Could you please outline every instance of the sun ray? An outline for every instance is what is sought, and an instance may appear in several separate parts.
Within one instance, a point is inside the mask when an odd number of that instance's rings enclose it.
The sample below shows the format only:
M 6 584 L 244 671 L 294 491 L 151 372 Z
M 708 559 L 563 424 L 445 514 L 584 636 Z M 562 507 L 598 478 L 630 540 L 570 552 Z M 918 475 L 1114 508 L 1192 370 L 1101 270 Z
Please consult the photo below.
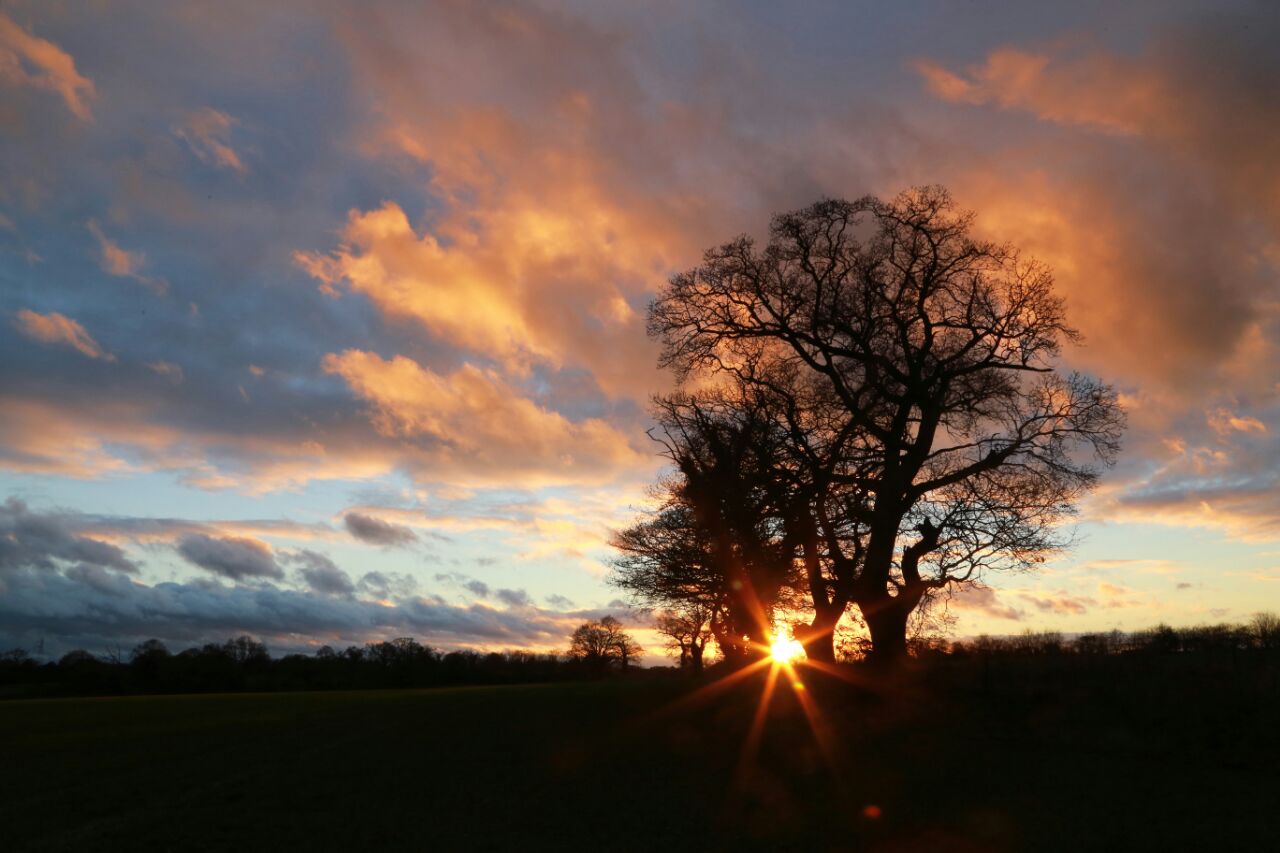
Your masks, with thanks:
M 654 717 L 667 715 L 703 701 L 707 701 L 763 669 L 771 663 L 770 658 L 760 658 L 750 664 L 700 687 L 666 705 L 654 713 Z
M 763 733 L 769 708 L 782 667 L 776 664 L 770 667 L 762 692 L 740 755 L 736 777 L 742 779 L 754 762 Z

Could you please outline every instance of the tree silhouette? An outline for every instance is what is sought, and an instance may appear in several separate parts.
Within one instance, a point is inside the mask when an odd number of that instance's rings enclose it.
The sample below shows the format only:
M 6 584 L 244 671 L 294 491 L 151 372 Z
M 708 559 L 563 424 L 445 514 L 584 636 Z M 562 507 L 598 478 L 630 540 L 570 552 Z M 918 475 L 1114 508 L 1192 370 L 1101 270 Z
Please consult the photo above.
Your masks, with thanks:
M 610 615 L 598 621 L 589 621 L 579 625 L 572 634 L 568 657 L 580 661 L 592 669 L 604 670 L 616 663 L 623 671 L 627 670 L 635 658 L 643 653 L 643 648 L 628 634 L 622 628 L 620 621 Z
M 766 411 L 748 400 L 678 394 L 657 400 L 657 429 L 650 434 L 660 442 L 677 471 L 659 485 L 665 490 L 664 504 L 657 512 L 615 536 L 614 545 L 621 551 L 611 580 L 645 604 L 667 607 L 697 604 L 710 614 L 710 629 L 722 654 L 730 660 L 746 660 L 768 645 L 776 605 L 796 583 L 796 539 L 788 503 L 794 498 L 782 476 L 782 437 Z
M 1062 344 L 1076 339 L 1045 266 L 1022 259 L 1012 247 L 973 238 L 971 214 L 957 212 L 945 189 L 930 187 L 904 193 L 895 199 L 828 200 L 773 219 L 768 246 L 760 249 L 746 236 L 706 252 L 702 264 L 672 278 L 650 307 L 649 330 L 662 344 L 661 364 L 697 386 L 732 389 L 729 396 L 766 412 L 787 439 L 779 475 L 801 499 L 777 508 L 806 568 L 815 623 L 825 634 L 850 601 L 858 606 L 871 634 L 874 659 L 890 663 L 907 654 L 907 620 L 924 599 L 993 570 L 1032 567 L 1062 545 L 1059 522 L 1097 479 L 1096 463 L 1110 464 L 1117 453 L 1124 420 L 1112 389 L 1080 374 L 1062 374 L 1056 366 Z M 671 402 L 658 401 L 659 418 L 670 412 Z
M 699 603 L 689 603 L 678 610 L 668 610 L 657 613 L 655 623 L 657 632 L 667 638 L 668 649 L 678 654 L 681 669 L 687 668 L 696 674 L 703 671 L 705 649 L 712 636 L 712 613 Z

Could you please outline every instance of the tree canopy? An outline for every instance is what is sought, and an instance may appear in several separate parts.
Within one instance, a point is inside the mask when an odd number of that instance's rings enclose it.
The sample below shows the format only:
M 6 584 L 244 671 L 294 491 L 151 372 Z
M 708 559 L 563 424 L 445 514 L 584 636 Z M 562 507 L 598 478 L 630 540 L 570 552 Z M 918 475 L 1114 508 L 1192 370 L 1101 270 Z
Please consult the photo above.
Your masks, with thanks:
M 1092 378 L 1058 369 L 1062 346 L 1077 339 L 1048 269 L 1010 246 L 974 237 L 972 214 L 958 211 L 945 189 L 925 186 L 892 199 L 828 200 L 774 218 L 765 247 L 744 236 L 707 251 L 700 265 L 673 277 L 649 308 L 649 332 L 662 343 L 661 362 L 682 383 L 676 392 L 655 400 L 656 437 L 674 466 L 662 508 L 616 538 L 623 554 L 616 567 L 616 583 L 651 604 L 696 598 L 719 612 L 733 643 L 765 644 L 776 606 L 799 594 L 814 618 L 802 640 L 813 657 L 831 658 L 833 628 L 852 603 L 868 625 L 874 656 L 888 662 L 905 655 L 908 618 L 924 600 L 993 571 L 1032 568 L 1064 544 L 1062 522 L 1118 452 L 1124 417 L 1112 388 Z

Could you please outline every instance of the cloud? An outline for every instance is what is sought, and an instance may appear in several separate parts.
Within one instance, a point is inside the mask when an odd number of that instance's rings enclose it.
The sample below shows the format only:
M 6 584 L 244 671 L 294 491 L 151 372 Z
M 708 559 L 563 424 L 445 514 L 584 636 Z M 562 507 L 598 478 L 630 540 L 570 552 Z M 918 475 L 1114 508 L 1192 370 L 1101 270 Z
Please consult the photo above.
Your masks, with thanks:
M 656 350 L 643 331 L 643 304 L 672 271 L 695 260 L 708 243 L 745 226 L 744 209 L 768 221 L 759 193 L 787 183 L 779 172 L 818 192 L 808 173 L 815 150 L 825 163 L 842 159 L 830 145 L 806 138 L 775 144 L 773 128 L 735 127 L 737 94 L 729 80 L 741 60 L 733 51 L 717 50 L 716 72 L 683 68 L 687 75 L 665 73 L 667 64 L 650 53 L 648 67 L 636 67 L 622 48 L 634 35 L 606 17 L 546 10 L 531 4 L 492 8 L 446 3 L 426 13 L 404 6 L 340 31 L 360 96 L 380 104 L 379 114 L 361 129 L 361 144 L 371 156 L 421 167 L 432 202 L 430 216 L 417 220 L 396 199 L 351 210 L 338 245 L 327 251 L 299 251 L 297 260 L 331 296 L 350 292 L 366 297 L 387 320 L 412 324 L 512 376 L 536 369 L 582 375 L 605 395 L 642 401 L 669 381 L 656 370 Z
M 709 69 L 678 71 L 650 55 L 638 67 L 612 47 L 628 39 L 622 21 L 525 7 L 497 10 L 447 4 L 429 14 L 404 7 L 365 17 L 315 15 L 316 32 L 342 55 L 302 76 L 272 16 L 253 18 L 249 40 L 185 13 L 140 21 L 117 9 L 110 23 L 137 32 L 148 63 L 187 66 L 198 78 L 223 80 L 235 114 L 197 126 L 177 112 L 208 103 L 208 94 L 190 91 L 190 75 L 154 75 L 131 59 L 112 66 L 113 108 L 83 141 L 44 133 L 12 168 L 41 178 L 32 198 L 74 198 L 88 186 L 111 187 L 112 198 L 76 209 L 106 210 L 100 226 L 123 221 L 171 277 L 172 304 L 109 304 L 102 293 L 80 288 L 72 271 L 57 286 L 89 329 L 111 322 L 113 349 L 131 370 L 160 361 L 180 362 L 187 378 L 178 395 L 126 376 L 116 387 L 49 369 L 0 401 L 0 461 L 23 470 L 84 476 L 169 470 L 193 487 L 258 492 L 299 488 L 311 480 L 372 478 L 400 472 L 421 482 L 490 486 L 508 465 L 518 486 L 602 481 L 653 464 L 643 433 L 643 401 L 667 380 L 655 369 L 655 348 L 643 331 L 643 306 L 654 287 L 724 234 L 764 223 L 779 192 L 798 196 L 820 191 L 808 165 L 816 158 L 848 175 L 850 137 L 761 139 L 756 110 L 725 110 L 740 56 L 723 56 Z M 642 447 L 630 460 L 562 461 L 565 447 L 535 464 L 456 453 L 442 441 L 376 434 L 355 398 L 337 396 L 338 383 L 318 374 L 322 356 L 371 339 L 387 357 L 399 352 L 455 385 L 463 363 L 573 426 L 595 456 L 626 455 L 624 435 Z M 206 136 L 230 147 L 243 166 L 250 163 L 238 135 L 249 126 L 290 142 L 262 180 L 228 185 L 217 174 L 189 172 L 179 158 Z M 280 260 L 299 249 L 326 290 L 356 296 L 336 302 L 287 283 L 302 274 Z M 249 363 L 270 367 L 241 396 L 233 379 Z M 65 26 L 83 33 L 107 22 L 88 13 Z M 41 435 L 44 418 L 73 454 Z M 156 139 L 153 128 L 176 126 L 182 136 Z M 456 85 L 438 86 L 441 69 Z
M 983 63 L 960 76 L 928 61 L 918 64 L 931 91 L 952 102 L 990 104 L 1072 129 L 1046 137 L 1011 133 L 997 155 L 1003 165 L 963 181 L 969 199 L 992 230 L 1051 263 L 1069 300 L 1073 316 L 1095 344 L 1085 356 L 1135 377 L 1202 391 L 1247 347 L 1274 343 L 1274 227 L 1280 224 L 1280 201 L 1271 190 L 1280 173 L 1270 142 L 1280 125 L 1266 106 L 1280 96 L 1280 62 L 1271 46 L 1280 29 L 1274 22 L 1251 29 L 1233 26 L 1229 17 L 1221 22 L 1167 27 L 1134 56 L 1072 49 L 1060 43 L 1037 49 L 1006 47 L 992 51 Z M 1164 357 L 1158 362 L 1143 355 L 1158 346 Z
M 1225 407 L 1221 407 L 1209 414 L 1207 419 L 1210 427 L 1220 436 L 1226 436 L 1233 432 L 1251 432 L 1264 433 L 1268 431 L 1266 425 L 1256 417 L 1250 416 L 1241 416 L 1233 413 Z
M 169 361 L 161 360 L 146 363 L 146 367 L 156 373 L 167 378 L 172 382 L 176 384 L 182 384 L 184 380 L 184 372 L 179 364 Z
M 406 597 L 412 595 L 417 587 L 417 582 L 411 575 L 395 573 L 386 573 L 378 571 L 371 571 L 362 576 L 358 584 L 358 589 L 362 592 L 375 595 L 381 599 Z
M 546 602 L 552 607 L 561 610 L 570 610 L 576 606 L 572 600 L 564 596 L 557 594 L 552 594 L 545 598 Z
M 6 15 L 0 12 L 0 80 L 10 85 L 23 85 L 53 91 L 60 95 L 69 110 L 79 119 L 90 123 L 93 119 L 88 103 L 95 93 L 94 82 L 78 73 L 73 58 L 54 43 L 27 32 Z
M 952 588 L 948 601 L 948 606 L 953 606 L 963 611 L 969 611 L 990 617 L 1015 621 L 1021 621 L 1024 617 L 1023 612 L 1011 606 L 1000 602 L 995 590 L 989 587 L 970 584 L 957 589 Z
M 509 607 L 518 608 L 529 607 L 532 603 L 530 597 L 526 591 L 522 589 L 497 589 L 494 593 L 494 597 Z
M 103 271 L 113 276 L 133 279 L 143 284 L 158 294 L 163 295 L 168 291 L 167 282 L 143 275 L 141 271 L 146 262 L 145 254 L 138 251 L 128 251 L 106 236 L 98 223 L 94 220 L 90 220 L 87 226 L 97 242 L 99 251 L 99 264 Z
M 31 568 L 51 570 L 61 564 L 73 564 L 136 574 L 139 567 L 117 545 L 80 534 L 75 528 L 73 515 L 53 512 L 33 513 L 24 501 L 11 496 L 0 507 L 0 570 L 6 571 Z
M 235 580 L 262 578 L 283 579 L 284 573 L 277 563 L 271 547 L 260 540 L 241 537 L 217 537 L 204 534 L 191 534 L 181 538 L 176 545 L 177 553 L 193 565 L 220 576 Z
M 158 392 L 150 368 L 144 368 L 146 381 L 133 383 L 128 375 L 111 387 L 83 381 L 35 384 L 0 395 L 0 465 L 12 470 L 86 478 L 126 472 L 169 471 L 177 473 L 184 485 L 211 490 L 235 488 L 250 494 L 292 488 L 316 479 L 370 479 L 393 471 L 403 450 L 382 440 L 353 412 L 343 412 L 340 400 L 293 398 L 291 405 L 314 409 L 312 424 L 328 419 L 326 429 L 308 428 L 295 420 L 297 412 L 275 407 L 280 398 L 271 397 L 251 410 L 236 408 L 217 392 L 217 386 L 201 385 L 201 394 L 175 401 Z
M 99 261 L 103 270 L 112 275 L 122 277 L 137 275 L 146 260 L 142 252 L 132 252 L 122 249 L 118 244 L 106 237 L 96 221 L 90 220 L 87 227 L 98 242 L 100 253 Z
M 1113 558 L 1091 560 L 1078 567 L 1080 571 L 1090 573 L 1101 571 L 1108 571 L 1118 570 L 1128 573 L 1135 573 L 1161 575 L 1170 575 L 1178 573 L 1183 570 L 1184 564 L 1179 561 L 1161 558 Z
M 105 351 L 80 323 L 57 312 L 42 314 L 24 308 L 15 314 L 15 324 L 19 332 L 28 337 L 43 343 L 70 346 L 90 358 L 108 361 L 115 361 L 117 357 Z
M 441 375 L 402 355 L 386 360 L 374 353 L 348 350 L 325 357 L 324 370 L 342 377 L 354 393 L 370 404 L 374 426 L 381 434 L 409 441 L 423 456 L 415 464 L 430 468 L 436 479 L 451 479 L 458 470 L 479 481 L 511 483 L 520 481 L 563 482 L 611 477 L 642 460 L 621 432 L 600 418 L 573 422 L 557 412 L 539 406 L 493 372 L 467 364 L 450 374 Z
M 1122 387 L 1133 424 L 1124 456 L 1089 511 L 1092 519 L 1210 525 L 1239 536 L 1280 536 L 1276 378 L 1280 324 L 1277 295 L 1276 26 L 1267 16 L 1188 20 L 1169 10 L 1104 45 L 1056 39 L 1059 16 L 1014 19 L 958 57 L 956 44 L 911 39 L 912 50 L 934 51 L 933 80 L 904 75 L 892 15 L 878 21 L 865 52 L 816 43 L 790 19 L 738 15 L 726 29 L 716 13 L 686 6 L 655 17 L 586 6 L 439 4 L 308 18 L 333 61 L 309 64 L 268 12 L 228 29 L 200 14 L 89 9 L 70 17 L 39 3 L 21 12 L 26 30 L 56 37 L 96 79 L 103 101 L 71 89 L 98 122 L 81 123 L 26 77 L 45 73 L 25 58 L 6 120 L 20 121 L 2 159 L 4 310 L 61 311 L 96 332 L 119 360 L 109 377 L 70 346 L 40 350 L 18 335 L 0 336 L 0 466 L 34 475 L 117 478 L 130 490 L 152 471 L 195 489 L 296 490 L 311 482 L 407 477 L 434 497 L 411 517 L 359 510 L 426 539 L 434 530 L 457 537 L 460 567 L 481 553 L 598 571 L 603 542 L 648 474 L 642 401 L 662 380 L 642 327 L 645 300 L 670 272 L 695 262 L 703 249 L 744 230 L 758 235 L 771 214 L 828 195 L 889 194 L 911 183 L 941 181 L 978 212 L 981 229 L 1051 263 L 1088 345 L 1066 356 Z M 83 256 L 87 245 L 108 268 L 146 275 L 141 251 L 171 278 L 172 300 L 151 299 L 137 287 L 105 287 Z M 361 377 L 398 378 L 396 356 L 406 360 L 409 395 L 323 370 L 353 347 L 373 353 Z M 145 542 L 173 542 L 187 534 L 275 538 L 259 529 L 174 521 L 136 533 Z M 404 595 L 388 572 L 367 573 L 356 590 L 386 601 Z M 116 56 L 88 36 L 108 25 L 135 38 L 137 50 Z M 256 130 L 275 143 L 269 169 L 258 169 L 244 140 Z M 532 406 L 532 456 L 508 415 Z M 529 496 L 486 490 L 499 483 L 534 488 L 551 483 L 573 487 Z M 492 416 L 468 401 L 473 386 L 503 400 Z M 1002 595 L 998 603 L 1044 619 L 1037 604 Z M 108 524 L 75 535 L 132 543 Z M 82 229 L 95 214 L 117 256 Z M 636 444 L 634 462 L 609 456 L 619 437 Z M 36 270 L 22 261 L 19 239 L 47 258 Z M 225 120 L 193 122 L 212 103 L 226 106 Z M 440 498 L 442 482 L 472 493 L 466 502 Z M 595 421 L 614 433 L 593 444 L 582 428 Z M 349 536 L 334 522 L 297 536 Z M 1076 12 L 1071 21 L 1087 31 L 1098 18 Z M 940 28 L 965 14 L 939 10 Z
M 219 168 L 229 169 L 242 176 L 249 171 L 240 155 L 232 148 L 230 138 L 233 129 L 238 122 L 228 114 L 208 107 L 204 107 L 186 115 L 182 121 L 173 128 L 174 135 L 185 142 L 196 157 L 206 164 Z
M 356 587 L 347 574 L 343 571 L 327 556 L 312 550 L 302 549 L 284 557 L 290 562 L 300 565 L 300 573 L 307 585 L 312 591 L 326 595 L 349 596 L 355 593 Z
M 365 543 L 391 547 L 408 545 L 418 540 L 417 535 L 409 528 L 381 520 L 375 517 L 355 512 L 346 512 L 343 517 L 344 526 L 353 537 Z
M 492 592 L 490 586 L 484 582 L 459 572 L 436 573 L 434 579 L 438 582 L 461 587 L 477 598 L 489 598 Z
M 46 637 L 50 653 L 76 647 L 103 648 L 109 645 L 127 645 L 154 636 L 173 646 L 224 639 L 244 632 L 265 639 L 273 649 L 323 642 L 358 643 L 411 635 L 435 645 L 454 646 L 559 648 L 572 630 L 576 616 L 531 609 L 500 610 L 478 604 L 465 607 L 419 597 L 406 597 L 383 603 L 345 596 L 281 589 L 269 585 L 227 586 L 211 581 L 145 584 L 94 567 L 68 572 L 22 570 L 0 576 L 0 647 L 29 644 Z
M 1273 154 L 1280 121 L 1268 106 L 1280 98 L 1280 59 L 1274 50 L 1280 19 L 1241 18 L 1228 12 L 1218 19 L 1165 20 L 1145 42 L 1122 54 L 1078 39 L 999 47 L 962 69 L 925 59 L 915 64 L 930 94 L 963 106 L 953 126 L 959 150 L 972 145 L 945 168 L 947 181 L 978 214 L 980 228 L 1049 263 L 1087 345 L 1067 353 L 1072 363 L 1119 385 L 1131 420 L 1125 452 L 1088 513 L 1093 518 L 1218 527 L 1234 536 L 1280 536 L 1280 503 L 1272 499 L 1280 474 L 1273 426 L 1280 421 L 1280 392 L 1272 367 L 1280 356 L 1280 208 L 1280 163 Z M 1007 112 L 999 139 L 991 140 L 979 109 Z
M 1024 593 L 1021 597 L 1041 611 L 1057 615 L 1073 616 L 1086 614 L 1093 608 L 1097 606 L 1097 601 L 1089 597 L 1075 596 L 1065 593 L 1057 595 L 1039 595 Z
M 118 556 L 119 560 L 90 560 L 121 571 L 133 571 L 137 568 L 133 561 L 123 556 L 122 546 L 174 546 L 181 540 L 194 534 L 215 538 L 229 536 L 253 539 L 259 535 L 298 541 L 338 538 L 337 533 L 327 525 L 302 523 L 281 519 L 225 519 L 195 520 L 175 518 L 122 516 L 87 513 L 63 509 L 30 510 L 24 501 L 11 496 L 0 508 L 0 515 L 8 518 L 10 538 L 21 537 L 22 531 L 39 530 L 46 541 L 55 529 L 59 536 L 110 547 L 105 553 Z
M 1156 71 L 1138 62 L 1102 53 L 1070 58 L 1013 47 L 1005 47 L 990 52 L 984 61 L 960 75 L 926 59 L 914 64 L 933 94 L 950 101 L 972 104 L 995 104 L 1003 108 L 1027 110 L 1046 120 L 1086 126 L 1118 134 L 1133 134 L 1155 121 L 1173 94 Z
M 1280 441 L 1274 430 L 1205 424 L 1204 420 L 1187 417 L 1180 422 L 1179 433 L 1186 436 L 1149 449 L 1145 458 L 1133 464 L 1133 471 L 1127 479 L 1111 484 L 1100 493 L 1090 514 L 1119 520 L 1217 528 L 1245 540 L 1275 540 L 1280 536 Z M 1259 421 L 1278 422 L 1274 408 L 1270 410 Z

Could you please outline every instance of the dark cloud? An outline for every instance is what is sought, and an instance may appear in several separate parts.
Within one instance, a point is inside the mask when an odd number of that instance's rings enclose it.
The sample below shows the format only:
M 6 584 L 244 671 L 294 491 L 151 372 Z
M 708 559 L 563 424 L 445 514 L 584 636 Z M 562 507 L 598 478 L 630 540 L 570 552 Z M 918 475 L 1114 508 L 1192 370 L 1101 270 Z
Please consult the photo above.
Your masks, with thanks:
M 343 519 L 345 527 L 356 539 L 371 544 L 391 547 L 408 545 L 419 540 L 418 536 L 408 527 L 384 521 L 374 517 L 354 512 L 347 512 Z
M 58 563 L 74 563 L 132 573 L 138 571 L 138 565 L 127 557 L 122 549 L 113 544 L 76 534 L 75 514 L 53 512 L 33 513 L 22 500 L 10 496 L 0 507 L 0 570 L 26 568 L 53 569 Z
M 270 547 L 260 540 L 237 537 L 216 537 L 203 534 L 192 534 L 183 537 L 177 542 L 176 550 L 184 559 L 196 566 L 232 580 L 259 578 L 283 579 L 284 573 L 277 563 Z
M 499 589 L 494 592 L 495 598 L 510 607 L 527 607 L 531 605 L 531 601 L 530 597 L 526 591 L 522 589 Z
M 410 575 L 395 573 L 386 573 L 378 571 L 370 571 L 363 575 L 358 582 L 358 588 L 360 592 L 374 595 L 381 599 L 393 597 L 406 597 L 412 595 L 417 587 L 417 583 Z
M 357 590 L 350 577 L 343 571 L 326 555 L 311 550 L 303 549 L 287 556 L 289 561 L 300 565 L 299 573 L 312 591 L 323 594 L 345 596 L 351 595 Z
M 564 596 L 557 594 L 553 594 L 546 597 L 545 600 L 549 606 L 559 610 L 569 610 L 576 606 L 572 600 Z
M 433 578 L 438 582 L 460 587 L 478 598 L 488 598 L 493 592 L 487 583 L 462 573 L 454 572 L 438 573 Z
M 210 581 L 146 585 L 98 567 L 82 566 L 69 571 L 19 570 L 0 576 L 0 648 L 31 646 L 41 638 L 49 639 L 48 652 L 79 646 L 94 649 L 156 637 L 173 647 L 247 633 L 263 638 L 275 649 L 297 644 L 297 637 L 323 638 L 329 642 L 359 642 L 399 635 L 415 636 L 433 645 L 501 644 L 516 647 L 559 644 L 573 628 L 573 616 L 531 609 L 499 610 L 481 605 L 459 606 L 421 597 L 406 597 L 388 604 L 354 598 L 283 589 L 271 585 L 229 586 Z

